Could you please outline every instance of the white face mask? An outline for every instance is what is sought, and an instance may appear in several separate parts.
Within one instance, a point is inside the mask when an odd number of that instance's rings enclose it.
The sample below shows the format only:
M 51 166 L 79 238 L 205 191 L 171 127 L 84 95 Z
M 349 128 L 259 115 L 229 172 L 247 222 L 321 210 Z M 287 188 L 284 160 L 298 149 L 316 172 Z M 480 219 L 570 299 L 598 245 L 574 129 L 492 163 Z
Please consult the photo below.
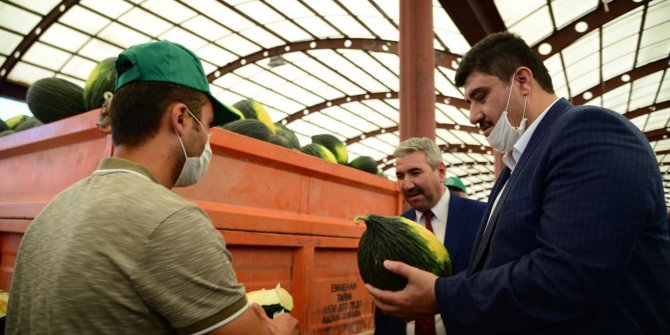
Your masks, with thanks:
M 183 187 L 192 185 L 198 182 L 204 175 L 208 168 L 212 156 L 212 152 L 210 144 L 210 138 L 211 134 L 207 133 L 207 141 L 204 149 L 201 155 L 197 157 L 188 157 L 182 141 L 176 132 L 175 132 L 180 143 L 186 159 L 179 176 L 174 185 L 176 187 Z M 186 111 L 201 125 L 206 133 L 208 129 L 188 110 Z
M 504 154 L 512 150 L 514 145 L 524 132 L 525 132 L 527 119 L 525 115 L 527 96 L 525 98 L 522 119 L 518 127 L 514 127 L 509 123 L 507 110 L 509 106 L 513 85 L 513 76 L 511 84 L 506 107 L 490 135 L 486 138 L 492 148 L 501 153 Z

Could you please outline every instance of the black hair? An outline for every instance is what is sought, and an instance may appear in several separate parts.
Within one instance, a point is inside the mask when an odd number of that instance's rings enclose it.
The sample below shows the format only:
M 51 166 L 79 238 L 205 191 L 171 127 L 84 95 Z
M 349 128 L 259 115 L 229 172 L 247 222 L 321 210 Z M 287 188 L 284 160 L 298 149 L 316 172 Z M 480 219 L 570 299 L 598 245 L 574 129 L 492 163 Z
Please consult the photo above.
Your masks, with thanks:
M 465 55 L 460 63 L 455 76 L 455 83 L 457 87 L 463 87 L 467 78 L 474 72 L 479 72 L 495 76 L 505 82 L 509 81 L 514 72 L 518 67 L 523 66 L 529 68 L 532 72 L 535 79 L 544 90 L 549 93 L 554 93 L 552 81 L 548 71 L 539 57 L 526 43 L 520 36 L 507 32 L 501 32 L 492 34 L 475 44 Z

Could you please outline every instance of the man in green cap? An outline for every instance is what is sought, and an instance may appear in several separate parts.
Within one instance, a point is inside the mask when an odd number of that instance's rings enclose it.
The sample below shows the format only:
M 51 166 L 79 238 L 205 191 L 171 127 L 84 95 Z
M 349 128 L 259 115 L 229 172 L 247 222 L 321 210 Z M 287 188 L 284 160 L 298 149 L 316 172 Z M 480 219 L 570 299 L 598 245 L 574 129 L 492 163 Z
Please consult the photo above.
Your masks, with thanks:
M 112 137 L 115 146 L 114 157 L 103 159 L 98 169 L 91 175 L 58 194 L 35 219 L 24 236 L 19 251 L 11 289 L 12 295 L 8 310 L 7 333 L 41 333 L 76 334 L 80 333 L 193 334 L 213 333 L 238 334 L 298 334 L 298 321 L 286 313 L 270 320 L 258 305 L 249 306 L 243 285 L 237 282 L 230 254 L 220 233 L 215 229 L 206 213 L 194 204 L 170 191 L 171 187 L 193 185 L 204 175 L 211 157 L 208 129 L 210 125 L 238 119 L 238 115 L 212 97 L 207 80 L 198 57 L 182 46 L 165 40 L 133 46 L 119 55 L 116 65 L 117 73 L 116 93 L 110 106 Z
M 451 191 L 455 193 L 459 196 L 463 198 L 467 198 L 467 191 L 465 186 L 461 180 L 457 177 L 456 176 L 452 176 L 445 179 L 444 184 Z

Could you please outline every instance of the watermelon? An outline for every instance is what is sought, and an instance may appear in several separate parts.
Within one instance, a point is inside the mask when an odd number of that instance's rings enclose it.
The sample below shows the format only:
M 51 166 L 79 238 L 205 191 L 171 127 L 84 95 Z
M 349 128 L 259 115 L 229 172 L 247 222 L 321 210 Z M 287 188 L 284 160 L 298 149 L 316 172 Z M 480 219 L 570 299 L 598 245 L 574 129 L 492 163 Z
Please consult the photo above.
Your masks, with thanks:
M 269 115 L 261 103 L 253 99 L 247 99 L 236 102 L 233 106 L 239 110 L 246 119 L 255 119 L 259 120 L 265 124 L 273 135 L 276 131 L 276 126 L 272 121 Z
M 294 149 L 290 140 L 283 136 L 278 134 L 271 134 L 268 140 L 268 142 L 272 143 L 276 145 L 284 147 L 290 149 Z
M 85 84 L 83 94 L 83 101 L 85 110 L 90 110 L 102 107 L 105 100 L 104 93 L 108 91 L 113 93 L 115 88 L 116 76 L 117 78 L 115 65 L 117 57 L 110 57 L 99 62 L 91 72 L 88 77 Z
M 366 156 L 360 156 L 350 162 L 347 165 L 356 169 L 375 174 L 378 172 L 377 163 L 372 157 Z
M 41 79 L 32 84 L 28 89 L 26 97 L 26 101 L 29 108 L 33 115 L 40 121 L 44 123 L 50 123 L 68 117 L 82 113 L 86 110 L 83 103 L 83 88 L 75 84 L 64 79 L 52 77 Z
M 6 136 L 14 133 L 16 131 L 9 129 L 7 130 L 1 131 L 0 133 L 0 137 Z
M 278 283 L 277 286 L 273 289 L 268 290 L 264 289 L 253 291 L 247 293 L 247 299 L 249 303 L 256 303 L 262 307 L 269 318 L 274 318 L 275 316 L 284 312 L 289 312 L 293 310 L 293 297 L 283 288 Z
M 14 128 L 15 133 L 16 132 L 28 129 L 42 125 L 43 123 L 38 120 L 37 118 L 30 116 L 28 116 Z
M 5 130 L 10 130 L 9 126 L 1 119 L 0 120 L 0 132 L 7 131 Z
M 299 149 L 300 147 L 300 143 L 298 138 L 295 134 L 294 132 L 284 125 L 280 123 L 275 123 L 275 134 L 282 136 L 289 140 L 292 149 Z
M 327 148 L 322 145 L 316 143 L 312 143 L 301 147 L 300 151 L 306 154 L 321 158 L 327 161 L 337 164 L 337 161 L 334 155 Z
M 382 263 L 386 260 L 400 261 L 407 264 L 432 273 L 440 277 L 451 275 L 451 261 L 448 251 L 435 235 L 423 226 L 409 219 L 399 216 L 383 216 L 370 214 L 365 216 L 357 216 L 355 219 L 357 223 L 361 220 L 366 224 L 366 229 L 359 242 L 357 255 L 359 272 L 364 282 L 384 290 L 397 291 L 401 290 L 407 285 L 407 279 L 385 269 Z
M 337 161 L 337 163 L 346 165 L 348 161 L 348 152 L 345 144 L 335 136 L 330 134 L 319 134 L 311 137 L 313 143 L 317 143 L 323 145 L 333 153 Z
M 266 125 L 262 122 L 258 120 L 254 119 L 244 119 L 230 122 L 220 127 L 223 129 L 227 130 L 263 141 L 268 141 L 271 134 L 269 130 Z
M 28 116 L 24 115 L 16 115 L 6 120 L 5 123 L 8 128 L 8 129 L 12 130 Z

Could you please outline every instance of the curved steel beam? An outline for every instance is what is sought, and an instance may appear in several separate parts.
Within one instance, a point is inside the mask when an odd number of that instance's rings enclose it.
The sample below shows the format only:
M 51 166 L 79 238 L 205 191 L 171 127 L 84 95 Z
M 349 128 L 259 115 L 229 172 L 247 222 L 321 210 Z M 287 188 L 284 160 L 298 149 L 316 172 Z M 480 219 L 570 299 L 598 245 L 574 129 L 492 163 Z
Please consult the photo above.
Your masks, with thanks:
M 389 40 L 357 38 L 336 38 L 297 42 L 262 50 L 257 52 L 240 58 L 218 68 L 207 75 L 208 81 L 212 82 L 218 78 L 247 64 L 251 64 L 263 59 L 287 53 L 323 49 L 349 49 L 398 54 L 398 42 Z M 456 54 L 440 50 L 435 50 L 435 58 L 436 66 L 447 67 L 455 71 L 453 64 L 456 64 L 461 56 Z
M 391 92 L 385 92 L 369 93 L 352 96 L 347 96 L 322 102 L 318 104 L 307 107 L 300 111 L 293 113 L 278 122 L 285 124 L 285 125 L 312 113 L 317 112 L 323 109 L 356 101 L 358 102 L 368 100 L 398 99 L 400 93 L 393 91 Z M 436 102 L 441 103 L 448 104 L 458 108 L 469 108 L 469 106 L 463 99 L 441 95 L 436 95 Z
M 451 164 L 447 164 L 447 169 L 451 168 L 452 167 L 456 167 L 471 166 L 476 165 L 489 166 L 493 167 L 493 162 L 486 163 L 484 162 L 459 162 L 461 163 Z M 390 160 L 386 162 L 381 164 L 379 168 L 383 171 L 385 171 L 393 167 L 393 160 Z
M 393 126 L 368 132 L 352 138 L 345 140 L 345 144 L 348 145 L 358 142 L 367 138 L 378 136 L 382 134 L 388 133 L 392 133 L 398 131 L 399 126 Z M 480 133 L 480 129 L 476 127 L 472 126 L 465 126 L 453 124 L 437 123 L 436 125 L 436 129 L 458 130 L 466 132 L 475 133 Z
M 447 144 L 438 145 L 442 153 L 456 152 L 463 153 L 476 153 L 485 155 L 487 154 L 491 154 L 490 147 L 474 145 L 462 144 L 452 144 L 454 145 Z M 377 166 L 390 162 L 394 159 L 394 155 L 390 154 L 380 160 L 377 160 Z
M 641 107 L 635 110 L 624 113 L 623 116 L 629 119 L 633 119 L 637 117 L 645 115 L 650 114 L 658 110 L 662 110 L 670 107 L 670 100 L 665 100 L 667 101 L 658 102 L 649 106 Z
M 649 142 L 653 142 L 662 140 L 667 139 L 670 135 L 670 127 L 665 127 L 659 129 L 648 131 L 644 133 Z
M 0 82 L 6 82 L 9 74 L 25 53 L 37 40 L 40 34 L 48 29 L 53 24 L 58 21 L 60 17 L 72 7 L 77 4 L 80 0 L 63 0 L 48 13 L 28 34 L 24 36 L 20 43 L 8 57 L 0 69 Z
M 573 23 L 552 34 L 532 47 L 537 53 L 543 61 L 559 52 L 580 38 L 606 24 L 617 19 L 622 16 L 643 5 L 647 5 L 650 0 L 643 0 L 638 2 L 627 0 L 615 0 L 608 3 L 608 11 L 604 11 L 603 2 L 598 1 L 598 7 L 592 12 L 577 20 Z M 551 46 L 551 51 L 546 54 L 541 54 L 539 50 L 541 46 L 546 43 Z M 588 25 L 584 32 L 578 32 L 575 27 L 579 22 L 584 22 Z
M 493 1 L 494 0 L 479 0 L 475 1 L 463 0 L 439 0 L 439 2 L 459 30 L 470 45 L 474 45 L 489 34 L 507 30 L 499 12 Z
M 599 97 L 605 93 L 613 90 L 619 87 L 656 72 L 667 69 L 670 65 L 670 57 L 667 57 L 635 68 L 625 73 L 623 73 L 604 82 L 605 83 L 600 83 L 572 97 L 572 103 L 576 105 L 583 105 L 589 100 Z M 584 99 L 584 93 L 589 93 L 593 96 L 589 99 Z M 629 80 L 625 81 L 621 78 L 628 74 Z

